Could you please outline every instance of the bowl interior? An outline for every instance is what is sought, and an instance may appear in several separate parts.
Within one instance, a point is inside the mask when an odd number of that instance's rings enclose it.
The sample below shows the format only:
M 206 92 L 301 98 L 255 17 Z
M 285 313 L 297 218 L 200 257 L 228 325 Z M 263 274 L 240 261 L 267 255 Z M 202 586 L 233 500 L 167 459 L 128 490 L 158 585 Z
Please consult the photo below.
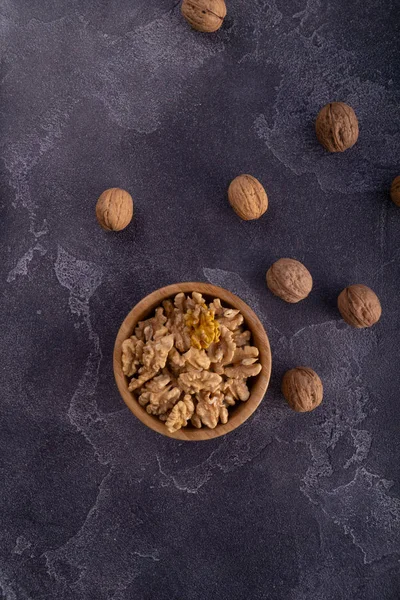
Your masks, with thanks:
M 271 353 L 268 338 L 262 325 L 252 310 L 238 297 L 224 289 L 209 284 L 191 282 L 180 284 L 176 284 L 157 290 L 138 303 L 128 315 L 122 324 L 117 336 L 114 351 L 114 372 L 117 384 L 124 401 L 135 415 L 146 425 L 162 434 L 173 438 L 193 441 L 217 437 L 233 430 L 245 421 L 254 411 L 263 398 L 268 386 L 271 370 Z M 249 378 L 247 382 L 251 393 L 247 402 L 240 402 L 229 410 L 229 419 L 227 424 L 218 424 L 215 429 L 209 429 L 205 427 L 198 429 L 190 425 L 174 433 L 170 433 L 163 422 L 159 420 L 157 416 L 151 415 L 139 404 L 133 393 L 128 390 L 129 378 L 123 374 L 121 362 L 122 352 L 122 342 L 132 335 L 138 322 L 150 317 L 154 311 L 164 300 L 173 298 L 179 292 L 190 294 L 194 291 L 200 292 L 207 302 L 219 297 L 224 307 L 239 309 L 243 315 L 245 325 L 251 332 L 252 336 L 251 343 L 259 349 L 260 355 L 259 359 L 263 369 L 257 377 Z

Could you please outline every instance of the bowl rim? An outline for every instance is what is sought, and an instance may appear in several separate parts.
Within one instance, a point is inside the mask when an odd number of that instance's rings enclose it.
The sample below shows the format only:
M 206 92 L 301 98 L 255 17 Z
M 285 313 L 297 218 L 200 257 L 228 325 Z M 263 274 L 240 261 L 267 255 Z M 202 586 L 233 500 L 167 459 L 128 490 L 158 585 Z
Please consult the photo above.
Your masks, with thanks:
M 179 440 L 190 441 L 198 441 L 217 438 L 232 431 L 244 423 L 255 411 L 263 399 L 268 388 L 272 366 L 272 358 L 269 340 L 266 332 L 261 322 L 255 313 L 241 298 L 224 288 L 203 282 L 182 282 L 162 287 L 147 295 L 135 305 L 122 322 L 116 337 L 113 355 L 113 367 L 115 380 L 122 399 L 131 411 L 144 425 L 165 436 Z M 226 424 L 219 423 L 215 429 L 204 427 L 200 429 L 188 429 L 184 428 L 174 433 L 169 432 L 162 421 L 153 415 L 149 415 L 128 389 L 128 378 L 122 373 L 122 342 L 131 336 L 138 321 L 145 319 L 165 300 L 172 297 L 180 292 L 191 293 L 195 291 L 210 297 L 220 298 L 222 302 L 240 310 L 244 317 L 246 325 L 251 331 L 253 342 L 260 352 L 259 359 L 262 366 L 261 372 L 254 378 L 251 386 L 249 399 L 245 402 L 238 404 Z

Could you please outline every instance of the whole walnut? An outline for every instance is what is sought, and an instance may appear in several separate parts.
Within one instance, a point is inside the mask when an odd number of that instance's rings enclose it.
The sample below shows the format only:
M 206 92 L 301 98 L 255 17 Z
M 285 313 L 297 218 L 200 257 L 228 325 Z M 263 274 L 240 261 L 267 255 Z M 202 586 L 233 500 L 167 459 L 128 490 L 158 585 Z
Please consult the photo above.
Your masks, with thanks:
M 127 227 L 132 219 L 133 215 L 133 201 L 131 195 L 125 190 L 118 188 L 112 188 L 103 192 L 97 201 L 96 210 L 96 216 L 99 223 L 103 229 L 110 231 L 120 231 Z
M 343 319 L 350 325 L 357 328 L 363 328 L 370 327 L 379 321 L 382 311 L 380 302 L 376 294 L 367 286 L 360 284 L 356 284 L 347 287 L 341 292 L 338 298 L 338 308 Z
M 391 185 L 390 195 L 393 202 L 398 206 L 400 206 L 400 176 L 397 176 L 393 181 Z
M 228 196 L 230 204 L 236 213 L 244 220 L 251 220 L 260 218 L 267 210 L 268 206 L 268 197 L 263 187 L 259 181 L 251 175 L 244 174 L 235 178 L 231 183 L 228 189 Z
M 288 303 L 296 303 L 306 298 L 312 290 L 313 282 L 311 274 L 303 264 L 296 260 L 288 258 L 281 258 L 273 264 L 267 272 L 266 277 L 268 287 L 272 293 Z
M 182 14 L 191 26 L 195 29 L 202 32 L 215 32 L 220 28 L 227 13 L 226 5 L 224 0 L 183 0 L 181 7 Z
M 320 111 L 315 122 L 316 134 L 319 142 L 330 152 L 342 152 L 350 148 L 356 143 L 359 133 L 358 121 L 354 111 L 351 107 L 342 102 L 335 102 L 325 105 Z
M 288 403 L 292 409 L 298 412 L 308 412 L 313 410 L 322 403 L 323 395 L 323 385 L 318 375 L 311 368 L 305 367 L 297 367 L 286 372 L 282 381 L 282 392 Z

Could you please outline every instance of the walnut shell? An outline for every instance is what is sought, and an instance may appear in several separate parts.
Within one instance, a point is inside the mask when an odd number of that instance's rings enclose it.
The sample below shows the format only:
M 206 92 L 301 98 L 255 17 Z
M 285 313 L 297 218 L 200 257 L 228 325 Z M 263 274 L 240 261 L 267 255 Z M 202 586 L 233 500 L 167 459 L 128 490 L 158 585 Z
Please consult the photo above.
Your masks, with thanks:
M 380 302 L 376 294 L 367 286 L 361 284 L 357 284 L 346 287 L 341 293 L 338 298 L 338 308 L 343 319 L 350 325 L 357 328 L 363 328 L 370 327 L 380 320 L 382 311 Z
M 227 13 L 226 5 L 224 0 L 183 0 L 181 7 L 181 11 L 183 16 L 194 29 L 203 32 L 215 32 L 220 28 Z
M 243 174 L 235 178 L 231 183 L 228 190 L 228 196 L 230 204 L 236 213 L 244 220 L 251 220 L 260 218 L 267 210 L 268 206 L 268 198 L 264 188 L 258 180 L 252 176 L 247 174 Z
M 268 287 L 272 293 L 288 303 L 296 303 L 307 297 L 312 290 L 313 282 L 311 274 L 303 264 L 296 260 L 288 258 L 281 258 L 273 264 L 267 272 L 266 277 Z
M 319 142 L 330 152 L 342 152 L 350 148 L 356 143 L 359 133 L 358 121 L 354 111 L 351 107 L 342 102 L 333 102 L 326 105 L 320 110 L 315 123 L 316 133 Z
M 290 407 L 297 412 L 308 412 L 313 410 L 322 403 L 323 395 L 323 385 L 318 375 L 311 368 L 305 367 L 297 367 L 286 372 L 282 381 L 282 392 Z
M 397 176 L 393 181 L 391 185 L 390 193 L 391 199 L 397 206 L 400 206 L 400 176 Z
M 127 227 L 132 219 L 133 215 L 133 201 L 131 195 L 125 190 L 118 188 L 112 188 L 103 192 L 97 201 L 96 210 L 96 216 L 99 223 L 102 228 L 108 231 L 120 231 Z

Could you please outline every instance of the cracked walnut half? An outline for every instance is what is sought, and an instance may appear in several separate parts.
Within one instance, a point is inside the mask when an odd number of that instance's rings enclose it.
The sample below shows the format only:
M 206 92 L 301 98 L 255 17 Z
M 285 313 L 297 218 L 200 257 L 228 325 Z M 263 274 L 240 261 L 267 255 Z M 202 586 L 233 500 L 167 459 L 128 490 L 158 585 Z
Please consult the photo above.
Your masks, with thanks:
M 153 316 L 137 324 L 134 334 L 122 343 L 122 371 L 129 379 L 129 389 L 148 413 L 160 418 L 172 434 L 189 424 L 197 428 L 204 426 L 214 429 L 219 423 L 226 424 L 229 418 L 229 408 L 240 402 L 246 402 L 251 395 L 246 380 L 259 374 L 262 368 L 259 359 L 259 349 L 251 345 L 251 332 L 245 328 L 243 316 L 237 309 L 223 307 L 218 298 L 207 304 L 201 294 L 194 292 L 191 296 L 180 293 L 173 299 L 164 301 L 155 311 Z

